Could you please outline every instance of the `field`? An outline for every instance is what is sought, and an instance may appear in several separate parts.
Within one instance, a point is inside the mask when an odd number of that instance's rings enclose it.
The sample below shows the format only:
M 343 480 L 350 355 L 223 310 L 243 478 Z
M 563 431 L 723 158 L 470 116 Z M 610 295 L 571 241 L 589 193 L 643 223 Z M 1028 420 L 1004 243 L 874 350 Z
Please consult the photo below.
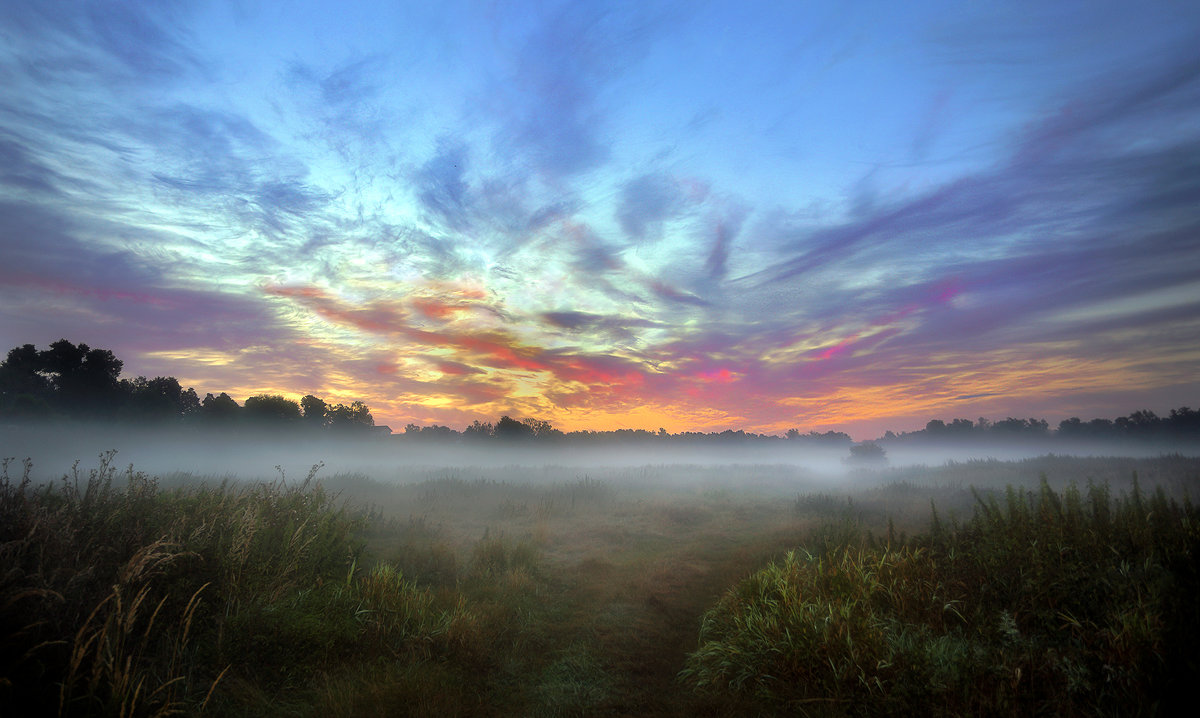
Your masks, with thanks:
M 0 480 L 0 715 L 401 715 L 613 715 L 1172 714 L 1200 670 L 1197 658 L 1200 518 L 1190 500 L 1200 483 L 1200 459 L 1172 456 L 1132 459 L 1059 457 L 861 470 L 834 477 L 786 465 L 713 466 L 413 468 L 386 479 L 314 467 L 307 477 L 278 474 L 258 481 L 174 473 L 149 477 L 107 455 L 48 484 L 10 460 Z

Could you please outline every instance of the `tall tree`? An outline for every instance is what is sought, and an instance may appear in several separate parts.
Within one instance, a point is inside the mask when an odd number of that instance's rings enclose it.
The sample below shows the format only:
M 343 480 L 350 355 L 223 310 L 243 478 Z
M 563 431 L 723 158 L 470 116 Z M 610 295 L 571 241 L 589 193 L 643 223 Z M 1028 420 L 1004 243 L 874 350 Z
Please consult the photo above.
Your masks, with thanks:
M 122 412 L 125 417 L 137 421 L 176 422 L 182 419 L 187 412 L 187 402 L 186 393 L 175 377 L 156 377 L 150 380 L 142 375 L 132 380 L 123 380 L 120 385 L 128 397 Z M 191 390 L 191 398 L 195 398 L 195 392 Z
M 248 398 L 243 407 L 243 416 L 248 420 L 262 424 L 280 425 L 296 422 L 301 418 L 301 409 L 298 403 L 280 395 L 260 394 Z
M 205 398 L 201 403 L 200 416 L 205 423 L 216 425 L 228 425 L 237 420 L 243 408 L 231 397 L 227 393 L 223 392 L 216 397 L 211 393 L 206 394 Z
M 303 413 L 303 418 L 306 425 L 316 428 L 322 428 L 326 425 L 329 406 L 324 400 L 313 395 L 309 394 L 304 396 L 300 402 Z
M 67 412 L 84 416 L 114 416 L 123 402 L 118 379 L 124 364 L 110 350 L 94 349 L 83 343 L 75 345 L 64 338 L 49 345 L 49 349 L 40 353 L 43 370 L 48 374 L 55 389 L 56 403 Z
M 330 428 L 341 430 L 364 430 L 374 426 L 374 420 L 369 408 L 362 401 L 354 401 L 349 405 L 337 404 L 329 408 L 327 412 L 328 421 Z
M 500 439 L 507 440 L 515 440 L 532 438 L 534 433 L 531 427 L 506 415 L 500 418 L 495 427 L 495 436 Z
M 9 414 L 24 416 L 41 416 L 49 413 L 53 390 L 52 384 L 45 373 L 39 352 L 33 344 L 26 344 L 10 350 L 5 361 L 0 364 L 0 411 Z

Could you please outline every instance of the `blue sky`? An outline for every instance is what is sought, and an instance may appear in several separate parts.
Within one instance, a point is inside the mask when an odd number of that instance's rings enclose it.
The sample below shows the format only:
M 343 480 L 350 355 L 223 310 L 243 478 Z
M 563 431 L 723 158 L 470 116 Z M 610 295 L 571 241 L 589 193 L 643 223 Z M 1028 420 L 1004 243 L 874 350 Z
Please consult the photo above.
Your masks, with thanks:
M 545 418 L 564 428 L 848 429 L 858 437 L 919 426 L 931 417 L 1109 416 L 1197 403 L 1200 326 L 1200 11 L 1191 3 L 458 3 L 6 3 L 0 22 L 0 338 L 8 347 L 67 338 L 114 350 L 130 375 L 172 375 L 201 392 L 316 394 L 335 401 L 365 400 L 381 423 L 464 424 L 505 414 Z

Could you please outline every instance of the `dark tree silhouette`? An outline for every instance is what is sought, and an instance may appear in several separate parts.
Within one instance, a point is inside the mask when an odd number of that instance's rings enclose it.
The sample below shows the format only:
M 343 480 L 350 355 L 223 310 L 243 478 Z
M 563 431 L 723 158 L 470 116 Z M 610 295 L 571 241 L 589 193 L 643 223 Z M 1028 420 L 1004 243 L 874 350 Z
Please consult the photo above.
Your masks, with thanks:
M 850 447 L 850 455 L 847 460 L 848 463 L 858 464 L 862 465 L 883 464 L 887 463 L 887 459 L 885 450 L 875 442 L 867 442 L 857 444 Z
M 126 395 L 126 401 L 121 413 L 123 417 L 131 420 L 163 422 L 179 421 L 194 414 L 201 406 L 193 388 L 184 391 L 175 377 L 156 377 L 152 379 L 140 376 L 133 380 L 122 380 L 120 384 L 121 392 Z
M 506 415 L 500 418 L 496 425 L 494 434 L 496 438 L 508 441 L 519 440 L 533 438 L 534 434 L 533 430 L 529 426 Z
M 492 423 L 488 422 L 482 422 L 475 420 L 472 424 L 464 429 L 463 434 L 464 438 L 475 439 L 488 438 L 494 436 L 495 429 Z
M 563 436 L 562 432 L 555 429 L 549 421 L 532 418 L 528 418 L 520 422 L 528 428 L 533 438 L 544 440 Z
M 247 420 L 258 424 L 279 426 L 293 423 L 299 421 L 301 417 L 301 408 L 298 403 L 280 395 L 261 394 L 248 397 L 243 406 L 242 416 Z
M 231 424 L 239 418 L 242 408 L 236 401 L 226 393 L 222 392 L 218 397 L 209 392 L 202 402 L 199 416 L 206 423 L 216 425 L 224 425 Z
M 324 428 L 327 421 L 327 412 L 329 408 L 328 404 L 323 400 L 311 394 L 303 396 L 300 403 L 303 413 L 304 424 L 314 428 Z
M 338 404 L 334 405 L 327 410 L 328 426 L 332 429 L 340 431 L 349 431 L 364 430 L 374 426 L 374 421 L 369 408 L 362 401 L 354 401 L 350 405 Z
M 824 433 L 820 433 L 816 431 L 811 431 L 806 434 L 801 434 L 798 429 L 788 429 L 785 435 L 787 440 L 795 442 L 801 442 L 811 444 L 837 445 L 850 444 L 854 441 L 848 434 L 831 430 Z
M 107 417 L 115 415 L 122 403 L 118 378 L 124 363 L 115 357 L 111 351 L 102 349 L 93 349 L 84 344 L 75 345 L 64 338 L 49 345 L 49 349 L 39 353 L 43 372 L 48 375 L 55 392 L 55 404 L 63 410 L 82 415 Z
M 50 402 L 53 397 L 53 385 L 44 372 L 40 354 L 34 345 L 26 344 L 10 350 L 5 361 L 0 366 L 0 410 L 12 415 L 24 417 L 46 416 L 52 411 Z

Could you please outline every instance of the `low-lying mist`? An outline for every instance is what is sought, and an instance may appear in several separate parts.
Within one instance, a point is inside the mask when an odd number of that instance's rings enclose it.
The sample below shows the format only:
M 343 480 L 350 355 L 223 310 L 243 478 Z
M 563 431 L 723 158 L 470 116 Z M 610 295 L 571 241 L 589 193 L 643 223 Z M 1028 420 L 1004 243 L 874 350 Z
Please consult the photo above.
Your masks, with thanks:
M 244 429 L 219 431 L 110 424 L 65 423 L 0 426 L 0 457 L 33 461 L 32 479 L 43 481 L 65 476 L 76 462 L 85 469 L 106 451 L 117 451 L 114 463 L 153 475 L 182 474 L 239 479 L 302 479 L 318 464 L 321 476 L 360 474 L 382 482 L 412 483 L 448 475 L 540 484 L 587 476 L 621 482 L 644 482 L 650 466 L 657 481 L 680 485 L 726 481 L 743 488 L 774 486 L 786 491 L 809 487 L 857 488 L 911 474 L 913 469 L 942 467 L 946 464 L 985 461 L 1019 461 L 1043 456 L 1110 457 L 1200 456 L 1200 446 L 1142 442 L 1027 441 L 881 442 L 885 455 L 877 461 L 854 461 L 847 445 L 824 445 L 796 442 L 640 441 L 621 443 L 610 440 L 580 441 L 416 440 L 403 436 L 338 436 Z
M 303 713 L 392 715 L 419 704 L 421 715 L 769 715 L 808 701 L 855 701 L 872 714 L 909 714 L 940 704 L 947 714 L 1006 714 L 1017 704 L 1050 715 L 1137 711 L 1194 673 L 1197 520 L 1190 498 L 1200 495 L 1200 457 L 1180 446 L 880 442 L 885 453 L 787 440 L 504 441 L 497 438 L 444 442 L 392 437 L 65 424 L 0 428 L 0 497 L 0 623 L 21 627 L 0 650 L 0 675 L 15 676 L 0 693 L 0 715 L 33 701 L 51 715 L 56 707 L 93 705 L 130 715 L 124 686 L 148 684 L 158 705 L 217 716 L 275 714 L 279 705 L 305 706 Z M 747 680 L 779 675 L 766 692 L 742 690 Z M 839 651 L 870 658 L 842 664 Z

